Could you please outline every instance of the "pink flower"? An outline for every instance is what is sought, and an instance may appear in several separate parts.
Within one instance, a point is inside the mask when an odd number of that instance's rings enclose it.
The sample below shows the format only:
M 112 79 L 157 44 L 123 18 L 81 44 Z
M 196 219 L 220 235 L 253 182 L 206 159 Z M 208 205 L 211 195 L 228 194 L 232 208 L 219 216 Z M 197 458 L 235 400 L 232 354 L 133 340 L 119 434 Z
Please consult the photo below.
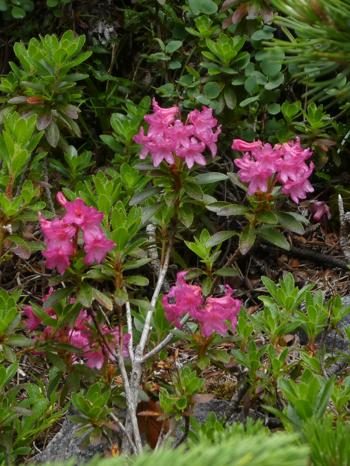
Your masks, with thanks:
M 173 139 L 169 137 L 166 133 L 144 136 L 144 132 L 143 128 L 140 128 L 139 134 L 134 137 L 134 141 L 144 146 L 143 147 L 140 154 L 140 158 L 145 159 L 149 153 L 152 158 L 154 166 L 158 167 L 163 160 L 164 160 L 171 165 L 174 164 L 174 153 L 176 146 L 176 144 Z
M 173 123 L 175 119 L 175 117 L 179 112 L 179 107 L 175 106 L 168 108 L 163 108 L 159 106 L 155 98 L 153 98 L 152 103 L 153 110 L 154 114 L 149 114 L 145 116 L 145 120 L 151 125 L 159 125 L 163 126 L 163 125 L 167 126 Z
M 298 178 L 300 173 L 307 171 L 308 167 L 305 161 L 312 156 L 312 151 L 309 149 L 304 149 L 301 147 L 299 139 L 294 142 L 291 141 L 280 146 L 279 146 L 282 153 L 282 157 L 280 159 L 278 163 L 278 180 L 285 184 L 288 180 L 296 181 Z
M 56 196 L 56 198 L 58 202 L 61 206 L 66 207 L 66 206 L 68 203 L 68 201 L 62 192 L 58 192 Z
M 69 224 L 79 227 L 83 228 L 88 226 L 88 225 L 101 223 L 103 219 L 104 214 L 93 207 L 87 206 L 83 200 L 77 197 L 73 202 L 67 202 L 66 207 L 66 213 L 64 217 L 63 216 L 63 221 Z
M 308 192 L 313 192 L 313 187 L 308 179 L 312 174 L 314 167 L 312 161 L 308 166 L 306 160 L 312 156 L 312 151 L 301 147 L 299 139 L 282 144 L 277 144 L 273 147 L 269 144 L 264 144 L 260 141 L 249 143 L 239 139 L 235 139 L 231 147 L 235 150 L 245 151 L 243 157 L 234 161 L 235 165 L 239 168 L 238 174 L 241 181 L 248 184 L 248 194 L 251 195 L 259 191 L 264 192 L 270 191 L 279 181 L 282 185 L 282 192 L 290 196 L 293 201 L 298 203 L 300 199 L 305 199 Z
M 230 321 L 232 330 L 236 329 L 237 317 L 241 307 L 241 301 L 232 297 L 232 289 L 226 285 L 226 292 L 224 296 L 216 298 L 212 297 L 208 297 L 204 303 L 201 287 L 194 285 L 188 285 L 184 280 L 185 272 L 179 272 L 176 283 L 165 296 L 164 294 L 162 301 L 166 317 L 172 324 L 179 328 L 181 327 L 181 319 L 187 312 L 192 319 L 199 323 L 202 335 L 207 338 L 215 332 L 221 335 L 226 335 L 229 329 L 227 322 Z
M 57 198 L 59 202 L 67 211 L 62 219 L 55 219 L 49 222 L 39 213 L 39 218 L 46 245 L 43 255 L 46 259 L 46 268 L 56 268 L 62 275 L 70 265 L 71 258 L 76 252 L 77 236 L 80 229 L 83 233 L 83 237 L 85 243 L 84 248 L 86 253 L 85 262 L 88 266 L 94 263 L 100 263 L 105 259 L 106 255 L 116 244 L 112 241 L 107 239 L 100 225 L 103 219 L 104 214 L 93 207 L 87 206 L 83 200 L 78 198 L 71 202 L 67 201 L 62 193 L 58 193 Z
M 200 165 L 205 166 L 206 162 L 205 158 L 202 154 L 205 148 L 205 143 L 199 142 L 195 138 L 191 138 L 186 141 L 183 146 L 177 149 L 177 153 L 178 157 L 184 159 L 186 164 L 189 168 L 193 168 L 194 163 L 198 163 Z
M 181 326 L 180 319 L 187 313 L 192 314 L 198 310 L 202 303 L 203 298 L 201 289 L 199 286 L 187 284 L 184 278 L 188 272 L 184 271 L 178 273 L 175 286 L 171 287 L 169 293 L 165 294 L 162 299 L 162 303 L 164 308 L 167 319 L 177 327 Z
M 72 329 L 69 333 L 69 344 L 77 348 L 85 350 L 89 347 L 89 343 L 88 334 L 82 330 L 74 329 Z
M 196 317 L 200 324 L 203 336 L 208 337 L 215 332 L 223 336 L 226 335 L 229 328 L 227 325 L 227 321 L 231 321 L 232 330 L 236 329 L 237 321 L 237 317 L 241 307 L 241 301 L 232 297 L 232 289 L 228 286 L 226 286 L 226 292 L 224 296 L 218 298 L 208 297 L 204 307 L 200 311 L 196 313 Z
M 92 319 L 88 314 L 86 310 L 81 310 L 79 313 L 74 325 L 75 329 L 79 330 L 83 330 L 86 329 L 86 326 L 92 324 Z M 74 301 L 73 303 L 70 304 L 74 304 Z
M 41 324 L 41 320 L 34 314 L 32 306 L 26 304 L 23 308 L 23 313 L 26 318 L 25 322 L 24 322 L 26 327 L 29 331 L 33 331 Z
M 48 243 L 47 248 L 43 251 L 43 255 L 46 259 L 46 267 L 50 269 L 56 268 L 58 272 L 62 275 L 64 274 L 66 270 L 70 265 L 70 258 L 74 252 L 74 248 L 72 243 L 67 242 L 57 246 L 55 246 L 55 243 Z
M 188 117 L 189 121 L 193 124 L 194 130 L 194 135 L 202 142 L 208 147 L 211 152 L 213 157 L 216 156 L 217 150 L 216 144 L 218 137 L 221 133 L 221 127 L 220 125 L 214 133 L 211 129 L 217 126 L 217 119 L 213 117 L 212 113 L 212 109 L 207 107 L 203 106 L 201 111 L 195 110 L 189 113 Z
M 327 217 L 329 219 L 331 218 L 331 214 L 329 206 L 324 202 L 322 201 L 312 201 L 311 206 L 310 204 L 310 209 L 312 213 L 312 218 L 317 222 L 319 222 L 323 217 Z
M 88 351 L 84 353 L 84 357 L 86 358 L 87 362 L 88 363 L 86 363 L 89 368 L 94 369 L 100 370 L 102 367 L 105 361 L 104 355 L 103 354 L 102 349 L 100 349 L 96 351 Z
M 307 197 L 307 193 L 310 193 L 314 191 L 314 189 L 308 179 L 314 169 L 314 165 L 312 161 L 309 167 L 304 170 L 298 174 L 298 178 L 295 181 L 289 180 L 284 183 L 282 190 L 283 193 L 289 195 L 292 200 L 298 204 L 300 199 L 304 199 Z
M 265 165 L 260 162 L 253 159 L 246 153 L 241 159 L 234 160 L 235 165 L 239 167 L 238 175 L 242 181 L 249 184 L 248 189 L 248 194 L 251 195 L 257 192 L 257 191 L 266 192 L 268 191 L 268 183 L 275 171 L 270 167 Z
M 231 147 L 233 150 L 240 151 L 251 151 L 255 149 L 261 148 L 263 144 L 260 140 L 252 142 L 247 142 L 243 140 L 239 139 L 234 139 Z
M 76 233 L 76 228 L 65 221 L 60 219 L 55 219 L 51 221 L 46 220 L 39 212 L 39 218 L 40 226 L 46 241 L 51 241 L 56 243 L 57 245 L 66 243 L 74 237 Z
M 213 157 L 216 155 L 217 149 L 216 143 L 221 132 L 220 126 L 214 133 L 213 128 L 217 127 L 217 120 L 213 117 L 211 108 L 203 107 L 201 111 L 195 110 L 188 115 L 188 122 L 185 124 L 177 117 L 179 110 L 177 106 L 166 109 L 160 107 L 154 99 L 153 102 L 153 114 L 149 114 L 144 117 L 145 121 L 149 123 L 149 127 L 146 136 L 143 128 L 141 127 L 137 135 L 132 139 L 141 146 L 140 158 L 145 159 L 149 154 L 152 158 L 153 164 L 157 168 L 163 160 L 172 166 L 175 162 L 175 157 L 183 158 L 190 169 L 196 163 L 203 165 L 207 164 L 203 152 L 207 147 L 211 152 Z
M 108 252 L 115 247 L 115 243 L 112 241 L 107 239 L 103 231 L 100 227 L 93 226 L 93 227 L 83 229 L 83 236 L 85 244 L 84 247 L 86 254 L 84 261 L 86 265 L 91 265 L 94 263 L 101 263 L 105 258 Z
M 106 361 L 105 355 L 113 362 L 115 357 L 118 345 L 121 344 L 122 346 L 122 353 L 124 357 L 128 357 L 129 353 L 128 352 L 127 346 L 130 339 L 130 334 L 124 334 L 121 342 L 120 339 L 119 328 L 110 329 L 107 325 L 100 328 L 102 334 L 105 336 L 107 344 L 103 348 L 99 347 L 95 344 L 89 347 L 89 349 L 84 352 L 84 356 L 87 361 L 87 366 L 91 368 L 101 369 Z

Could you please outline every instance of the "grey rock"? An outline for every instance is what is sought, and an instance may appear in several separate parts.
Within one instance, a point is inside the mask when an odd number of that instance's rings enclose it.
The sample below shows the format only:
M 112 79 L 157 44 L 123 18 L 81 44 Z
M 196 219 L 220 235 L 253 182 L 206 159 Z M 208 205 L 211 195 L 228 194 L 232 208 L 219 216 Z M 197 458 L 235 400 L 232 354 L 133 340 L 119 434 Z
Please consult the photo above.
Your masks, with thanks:
M 55 462 L 73 460 L 75 465 L 81 465 L 87 462 L 96 455 L 102 455 L 108 447 L 106 442 L 96 445 L 84 446 L 76 433 L 78 426 L 70 421 L 69 419 L 65 419 L 60 430 L 52 439 L 42 453 L 35 456 L 31 461 L 36 464 L 42 464 L 48 462 Z M 208 402 L 197 404 L 194 409 L 194 417 L 201 423 L 205 422 L 210 413 L 215 413 L 218 419 L 224 419 L 232 414 L 232 408 L 235 403 L 224 400 L 213 399 Z M 180 431 L 177 435 L 182 436 Z
M 342 319 L 338 324 L 336 329 L 329 331 L 324 335 L 320 336 L 320 340 L 324 345 L 327 351 L 332 352 L 343 352 L 350 355 L 350 342 L 345 332 L 345 328 L 350 325 L 350 313 Z M 346 306 L 350 306 L 350 296 L 346 296 L 342 298 L 342 303 Z
M 208 402 L 204 403 L 200 403 L 195 406 L 194 411 L 194 418 L 203 424 L 205 422 L 210 413 L 215 413 L 218 419 L 225 419 L 231 415 L 232 408 L 234 403 L 230 401 L 225 400 L 213 399 Z
M 67 417 L 64 421 L 60 430 L 52 439 L 42 453 L 38 454 L 30 460 L 35 464 L 42 464 L 48 462 L 52 462 L 65 461 L 74 459 L 76 466 L 87 462 L 97 454 L 102 454 L 107 445 L 103 442 L 98 445 L 89 445 L 84 447 L 80 438 L 75 434 L 78 428 L 77 424 L 72 423 Z

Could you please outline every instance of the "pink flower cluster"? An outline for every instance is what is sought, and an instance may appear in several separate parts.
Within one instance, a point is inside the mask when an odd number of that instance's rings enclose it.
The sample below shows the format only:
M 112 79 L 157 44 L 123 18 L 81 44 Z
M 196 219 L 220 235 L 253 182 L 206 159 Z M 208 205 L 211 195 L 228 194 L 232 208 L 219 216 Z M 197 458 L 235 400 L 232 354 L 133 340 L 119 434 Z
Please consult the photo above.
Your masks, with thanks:
M 82 355 L 73 355 L 73 361 L 77 362 L 80 358 L 84 358 L 88 367 L 92 368 L 99 369 L 109 360 L 113 361 L 116 349 L 120 342 L 120 333 L 118 328 L 111 329 L 105 325 L 100 327 L 100 330 L 103 335 L 106 342 L 102 347 L 95 333 L 92 318 L 87 314 L 86 310 L 81 310 L 73 326 L 61 328 L 57 331 L 52 326 L 45 326 L 35 338 L 39 342 L 51 340 L 55 342 L 69 344 L 82 351 Z M 23 313 L 26 318 L 25 325 L 28 331 L 32 332 L 38 329 L 42 324 L 41 320 L 33 311 L 33 307 L 26 304 L 23 308 Z M 122 339 L 123 355 L 127 357 L 128 353 L 127 346 L 130 338 L 130 334 L 124 334 Z M 57 316 L 54 308 L 44 308 L 44 310 L 52 319 L 56 320 Z M 54 290 L 51 288 L 48 294 L 43 299 L 44 303 Z
M 299 139 L 281 144 L 272 145 L 258 141 L 250 143 L 239 139 L 233 139 L 232 149 L 244 152 L 243 157 L 234 161 L 234 162 L 239 169 L 238 174 L 242 182 L 249 184 L 248 190 L 248 194 L 251 195 L 259 191 L 264 192 L 271 191 L 272 187 L 278 182 L 282 185 L 282 192 L 287 195 L 296 203 L 301 199 L 305 199 L 307 194 L 314 191 L 309 179 L 314 169 L 313 161 L 309 165 L 305 162 L 313 155 L 311 149 L 306 149 L 302 148 Z
M 226 285 L 226 292 L 224 296 L 215 298 L 211 296 L 205 299 L 202 294 L 201 286 L 188 284 L 184 278 L 187 272 L 185 271 L 178 273 L 176 283 L 167 294 L 164 295 L 162 301 L 165 312 L 166 318 L 177 327 L 181 328 L 181 320 L 187 313 L 195 320 L 199 323 L 202 335 L 207 338 L 215 332 L 223 336 L 226 335 L 229 328 L 227 322 L 230 321 L 233 331 L 237 324 L 237 318 L 241 305 L 241 301 L 232 297 L 232 289 Z
M 70 265 L 70 259 L 76 252 L 79 231 L 81 231 L 84 243 L 84 250 L 86 254 L 84 260 L 87 265 L 91 265 L 95 263 L 101 263 L 104 259 L 106 255 L 116 244 L 112 241 L 107 239 L 100 225 L 104 214 L 93 207 L 86 205 L 82 199 L 78 198 L 71 202 L 67 201 L 62 193 L 57 193 L 57 201 L 65 208 L 66 212 L 62 219 L 59 218 L 49 221 L 39 214 L 40 225 L 43 233 L 46 246 L 43 254 L 46 259 L 46 267 L 52 269 L 56 268 L 61 275 Z
M 185 124 L 178 117 L 180 113 L 179 107 L 175 106 L 168 108 L 163 108 L 159 106 L 155 99 L 153 99 L 153 113 L 149 114 L 144 117 L 145 121 L 149 124 L 147 135 L 144 134 L 144 128 L 141 127 L 139 133 L 134 137 L 134 141 L 142 146 L 140 158 L 145 159 L 149 153 L 152 158 L 154 167 L 158 167 L 164 159 L 170 165 L 175 163 L 175 156 L 184 160 L 188 168 L 192 168 L 195 163 L 202 165 L 206 165 L 206 160 L 202 153 L 207 147 L 214 158 L 217 152 L 217 148 L 216 144 L 222 127 L 217 127 L 215 133 L 213 130 L 217 125 L 217 120 L 213 117 L 211 109 L 203 106 L 202 111 L 194 110 L 189 113 L 187 120 Z

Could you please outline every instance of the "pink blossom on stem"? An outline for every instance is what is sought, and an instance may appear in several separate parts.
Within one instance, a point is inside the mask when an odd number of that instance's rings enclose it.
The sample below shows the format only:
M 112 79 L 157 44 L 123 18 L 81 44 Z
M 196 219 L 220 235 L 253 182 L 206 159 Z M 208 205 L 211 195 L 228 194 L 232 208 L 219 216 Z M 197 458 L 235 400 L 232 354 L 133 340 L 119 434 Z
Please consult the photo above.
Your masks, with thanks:
M 202 153 L 205 148 L 205 143 L 199 142 L 194 138 L 190 138 L 185 142 L 183 146 L 177 149 L 177 155 L 184 160 L 188 168 L 192 168 L 195 163 L 204 166 L 206 165 L 206 160 Z
M 311 184 L 308 178 L 310 177 L 314 169 L 314 165 L 312 161 L 309 167 L 299 173 L 297 180 L 289 180 L 284 183 L 282 190 L 283 193 L 289 195 L 292 200 L 296 203 L 299 203 L 299 200 L 306 199 L 308 193 L 315 191 Z
M 83 236 L 85 244 L 84 248 L 86 255 L 84 260 L 85 264 L 90 265 L 103 262 L 108 252 L 115 247 L 115 243 L 112 241 L 107 239 L 102 229 L 98 226 L 94 226 L 89 228 L 85 228 L 83 231 Z
M 149 114 L 145 116 L 145 120 L 151 125 L 158 125 L 162 126 L 163 125 L 167 126 L 173 123 L 177 114 L 179 113 L 179 107 L 175 106 L 168 108 L 163 108 L 159 106 L 155 98 L 153 98 L 152 103 L 153 110 L 153 114 Z
M 248 194 L 251 195 L 257 192 L 257 191 L 266 192 L 268 191 L 268 183 L 272 176 L 274 172 L 272 168 L 264 165 L 260 162 L 253 159 L 246 153 L 241 159 L 236 159 L 234 162 L 236 166 L 240 168 L 238 173 L 241 180 L 242 181 L 249 184 L 248 189 Z
M 65 221 L 61 219 L 55 219 L 51 221 L 46 220 L 39 212 L 39 218 L 40 226 L 46 241 L 56 242 L 56 244 L 65 244 L 75 236 L 76 232 L 76 228 Z
M 67 201 L 62 193 L 58 193 L 57 198 L 60 204 L 65 208 L 66 212 L 62 219 L 56 219 L 49 221 L 39 214 L 39 219 L 46 245 L 43 255 L 46 259 L 46 268 L 56 268 L 60 274 L 63 274 L 70 265 L 71 259 L 75 254 L 79 231 L 83 231 L 84 249 L 86 253 L 85 262 L 88 266 L 94 263 L 100 263 L 105 259 L 106 255 L 116 244 L 112 241 L 107 239 L 100 225 L 103 219 L 104 214 L 93 207 L 86 205 L 82 199 L 78 198 L 71 202 Z
M 86 351 L 84 354 L 85 359 L 86 357 L 87 362 L 86 364 L 89 368 L 94 369 L 100 370 L 102 367 L 105 361 L 105 359 L 101 348 L 96 351 Z
M 87 206 L 83 200 L 77 197 L 73 202 L 67 202 L 65 207 L 66 213 L 63 218 L 63 221 L 69 224 L 74 225 L 81 228 L 87 227 L 88 225 L 101 223 L 103 219 L 104 214 L 93 207 Z
M 201 111 L 197 110 L 192 111 L 188 116 L 188 120 L 185 124 L 175 116 L 179 115 L 179 110 L 177 106 L 166 109 L 159 106 L 155 100 L 153 100 L 153 114 L 146 115 L 144 118 L 149 125 L 147 136 L 142 126 L 136 136 L 132 139 L 137 143 L 141 145 L 140 158 L 145 159 L 149 154 L 152 158 L 153 166 L 158 167 L 163 160 L 172 166 L 175 162 L 175 157 L 183 158 L 190 169 L 196 163 L 203 165 L 207 164 L 203 153 L 207 147 L 210 150 L 213 157 L 217 154 L 217 144 L 218 137 L 221 132 L 221 128 L 217 127 L 217 120 L 213 117 L 211 108 L 203 107 Z M 214 127 L 217 131 L 212 131 Z
M 184 271 L 178 273 L 176 283 L 167 294 L 163 295 L 162 302 L 167 319 L 177 327 L 180 328 L 181 324 L 180 322 L 182 317 L 187 313 L 192 314 L 196 312 L 201 305 L 203 300 L 202 291 L 199 286 L 187 284 L 184 278 L 188 272 Z
M 231 147 L 233 150 L 240 151 L 251 151 L 255 149 L 261 148 L 263 144 L 260 140 L 252 142 L 247 142 L 243 140 L 239 139 L 234 139 Z
M 66 207 L 66 206 L 68 202 L 68 201 L 62 192 L 59 192 L 56 194 L 56 198 L 58 202 L 61 206 Z
M 57 246 L 53 243 L 49 242 L 46 249 L 42 253 L 46 260 L 46 267 L 50 269 L 56 269 L 62 276 L 70 265 L 70 258 L 74 252 L 74 248 L 72 243 L 68 242 Z
M 72 359 L 75 363 L 84 358 L 88 367 L 99 370 L 108 360 L 113 361 L 118 347 L 121 346 L 123 357 L 129 357 L 128 344 L 131 336 L 127 333 L 121 337 L 119 327 L 110 328 L 106 325 L 101 325 L 99 330 L 103 337 L 103 342 L 97 339 L 92 318 L 88 314 L 86 310 L 81 310 L 78 315 L 75 322 L 72 326 L 68 326 L 55 330 L 49 324 L 34 337 L 38 341 L 45 341 L 54 339 L 57 342 L 67 343 L 80 350 L 79 354 L 72 355 Z M 27 305 L 23 309 L 23 313 L 26 318 L 25 325 L 30 332 L 35 331 L 42 322 L 34 313 L 31 306 Z M 53 308 L 43 308 L 44 312 L 52 318 L 57 320 L 57 316 Z M 43 302 L 46 301 L 51 291 L 43 298 Z
M 311 206 L 310 204 L 310 209 L 313 215 L 312 214 L 313 221 L 314 219 L 317 223 L 318 222 L 324 217 L 328 219 L 332 218 L 331 217 L 331 214 L 329 206 L 323 201 L 312 201 Z
M 181 325 L 181 319 L 187 312 L 192 319 L 198 322 L 203 336 L 207 338 L 215 332 L 221 335 L 226 335 L 229 329 L 227 322 L 230 321 L 232 330 L 236 329 L 237 317 L 241 307 L 241 301 L 232 296 L 233 290 L 227 285 L 224 297 L 208 297 L 205 301 L 200 286 L 187 284 L 184 279 L 186 271 L 178 273 L 176 284 L 172 287 L 168 293 L 164 295 L 162 301 L 166 317 L 172 324 L 179 328 Z
M 196 313 L 196 317 L 200 324 L 203 336 L 208 337 L 215 332 L 223 336 L 226 335 L 229 328 L 227 325 L 227 321 L 231 321 L 232 330 L 236 329 L 237 322 L 237 318 L 241 305 L 241 301 L 232 297 L 233 290 L 228 286 L 226 286 L 226 292 L 224 296 L 220 297 L 208 297 L 202 310 Z
M 216 118 L 213 117 L 212 110 L 210 108 L 203 106 L 201 111 L 194 110 L 188 114 L 188 120 L 193 124 L 194 130 L 194 135 L 202 142 L 206 145 L 211 152 L 213 157 L 216 156 L 217 150 L 216 144 L 218 139 L 218 137 L 221 133 L 221 127 L 220 125 L 214 133 L 212 129 L 216 127 L 218 122 Z
M 88 334 L 82 330 L 74 328 L 69 333 L 69 344 L 79 349 L 85 350 L 90 347 L 88 336 Z
M 237 159 L 233 162 L 239 168 L 238 175 L 241 181 L 248 184 L 248 194 L 251 195 L 259 191 L 264 192 L 270 191 L 278 181 L 282 186 L 282 192 L 290 197 L 294 202 L 298 203 L 300 199 L 305 199 L 308 192 L 313 192 L 313 188 L 309 180 L 314 168 L 312 161 L 309 165 L 305 161 L 312 156 L 312 152 L 309 148 L 305 149 L 301 146 L 299 139 L 282 144 L 276 144 L 274 147 L 269 144 L 264 144 L 260 141 L 249 143 L 239 139 L 234 139 L 232 146 L 233 149 L 245 152 L 242 158 Z
M 29 331 L 33 331 L 34 330 L 40 325 L 41 321 L 34 313 L 31 305 L 25 305 L 23 308 L 23 314 L 26 318 L 25 322 L 24 323 L 26 327 Z

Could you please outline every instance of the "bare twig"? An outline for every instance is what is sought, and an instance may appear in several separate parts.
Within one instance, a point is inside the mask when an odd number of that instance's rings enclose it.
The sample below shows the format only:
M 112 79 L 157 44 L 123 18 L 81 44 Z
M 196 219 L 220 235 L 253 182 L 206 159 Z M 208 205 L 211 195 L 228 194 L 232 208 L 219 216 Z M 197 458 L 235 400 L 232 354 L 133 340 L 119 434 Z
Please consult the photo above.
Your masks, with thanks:
M 170 253 L 171 249 L 171 245 L 169 244 L 166 251 L 165 256 L 164 262 L 160 269 L 157 283 L 151 300 L 150 307 L 145 320 L 144 326 L 140 340 L 137 350 L 137 355 L 141 360 L 144 350 L 151 328 L 151 322 L 155 309 L 158 298 L 162 288 L 167 271 L 169 264 Z
M 156 275 L 157 273 L 158 275 L 160 268 L 160 261 L 157 247 L 156 234 L 156 228 L 154 224 L 150 223 L 146 226 L 146 232 L 148 236 L 148 243 L 149 243 L 147 248 L 149 257 L 151 258 L 151 260 L 150 264 Z M 165 289 L 169 289 L 169 285 L 165 277 L 163 284 Z
M 130 420 L 136 449 L 136 453 L 141 453 L 143 449 L 142 443 L 137 417 L 137 412 L 136 412 L 138 400 L 137 401 L 138 393 L 138 386 L 135 391 L 135 387 L 130 383 L 126 369 L 125 364 L 120 345 L 118 345 L 117 350 L 117 360 L 124 386 L 126 401 L 127 401 L 128 413 Z
M 135 445 L 130 436 L 129 432 L 127 432 L 127 431 L 122 423 L 114 413 L 109 413 L 112 419 L 124 433 L 134 453 L 137 453 L 137 450 Z
M 158 353 L 166 346 L 170 343 L 174 336 L 174 332 L 170 332 L 162 341 L 151 350 L 142 357 L 141 362 L 142 363 L 143 363 Z
M 133 326 L 131 310 L 130 304 L 129 300 L 126 300 L 125 306 L 126 308 L 127 326 L 130 337 L 128 344 L 128 347 L 129 355 L 132 362 L 134 358 L 133 341 Z

